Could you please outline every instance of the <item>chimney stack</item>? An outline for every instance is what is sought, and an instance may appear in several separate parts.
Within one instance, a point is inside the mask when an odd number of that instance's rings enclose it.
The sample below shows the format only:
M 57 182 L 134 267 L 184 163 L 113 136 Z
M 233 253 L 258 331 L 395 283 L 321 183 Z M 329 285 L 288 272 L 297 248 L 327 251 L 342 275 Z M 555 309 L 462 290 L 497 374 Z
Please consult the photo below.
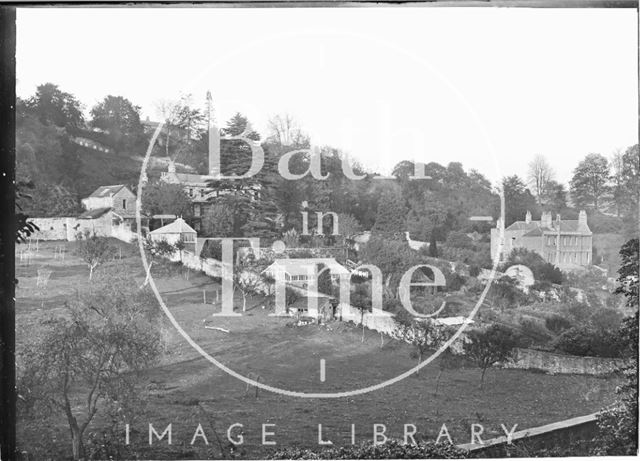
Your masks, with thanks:
M 582 210 L 579 212 L 578 223 L 580 227 L 587 226 L 587 215 L 585 210 Z
M 527 210 L 525 218 L 525 222 L 526 224 L 530 224 L 531 222 L 531 212 L 528 210 Z
M 552 226 L 552 216 L 551 212 L 546 211 L 548 212 L 543 212 L 541 216 L 541 226 L 544 227 L 551 228 Z

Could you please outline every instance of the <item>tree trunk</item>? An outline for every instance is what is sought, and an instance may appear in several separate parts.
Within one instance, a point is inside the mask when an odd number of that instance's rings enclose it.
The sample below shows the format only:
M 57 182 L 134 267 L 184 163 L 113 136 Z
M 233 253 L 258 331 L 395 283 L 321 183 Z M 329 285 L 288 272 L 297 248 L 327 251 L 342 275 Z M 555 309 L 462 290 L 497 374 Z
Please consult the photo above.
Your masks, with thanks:
M 440 369 L 438 375 L 437 375 L 435 391 L 434 395 L 437 395 L 438 393 L 439 385 L 441 376 L 444 370 Z
M 480 389 L 482 390 L 484 387 L 484 381 L 485 375 L 487 368 L 483 368 L 482 370 L 481 377 Z
M 94 268 L 93 264 L 88 267 L 90 268 L 89 279 L 90 280 L 92 280 L 92 276 Z
M 361 310 L 361 319 L 362 331 L 362 335 L 361 342 L 364 343 L 364 341 L 365 331 L 363 317 L 364 319 L 364 310 Z
M 243 312 L 247 311 L 246 310 L 246 296 L 244 292 L 242 292 L 243 300 Z
M 76 419 L 71 412 L 69 405 L 67 404 L 65 411 L 67 416 L 69 426 L 71 434 L 73 460 L 80 460 L 84 459 L 84 449 L 82 441 L 82 433 L 79 427 Z

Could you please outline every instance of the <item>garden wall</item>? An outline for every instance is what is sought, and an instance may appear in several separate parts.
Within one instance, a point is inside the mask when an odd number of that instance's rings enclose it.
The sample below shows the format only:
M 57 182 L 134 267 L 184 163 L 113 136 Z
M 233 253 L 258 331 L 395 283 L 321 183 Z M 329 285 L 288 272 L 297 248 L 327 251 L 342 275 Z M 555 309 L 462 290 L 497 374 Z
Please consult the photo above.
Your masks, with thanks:
M 589 415 L 577 417 L 533 428 L 518 431 L 514 433 L 511 442 L 514 447 L 519 447 L 529 453 L 536 450 L 564 447 L 569 448 L 572 444 L 580 441 L 592 439 L 598 433 L 597 422 L 597 412 Z M 462 444 L 457 447 L 471 451 L 472 457 L 492 457 L 499 458 L 509 455 L 508 441 L 505 435 L 497 438 L 484 441 L 484 444 Z
M 29 221 L 36 225 L 40 230 L 34 233 L 32 237 L 35 239 L 46 240 L 75 240 L 75 234 L 77 231 L 73 228 L 79 225 L 79 220 L 72 217 L 52 217 L 48 218 L 29 218 Z
M 534 369 L 538 369 L 546 372 L 550 374 L 572 374 L 605 375 L 613 372 L 624 363 L 623 360 L 619 359 L 596 357 L 589 357 L 566 355 L 529 349 L 522 349 L 518 348 L 516 351 L 516 357 L 513 361 L 501 365 L 505 368 Z

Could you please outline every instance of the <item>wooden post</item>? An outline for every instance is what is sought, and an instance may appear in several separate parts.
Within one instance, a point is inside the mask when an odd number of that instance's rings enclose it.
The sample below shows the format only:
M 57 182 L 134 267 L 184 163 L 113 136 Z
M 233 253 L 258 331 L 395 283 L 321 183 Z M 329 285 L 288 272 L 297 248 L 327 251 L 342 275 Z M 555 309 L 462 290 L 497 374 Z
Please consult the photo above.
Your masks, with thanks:
M 203 304 L 206 304 L 206 290 L 203 289 Z

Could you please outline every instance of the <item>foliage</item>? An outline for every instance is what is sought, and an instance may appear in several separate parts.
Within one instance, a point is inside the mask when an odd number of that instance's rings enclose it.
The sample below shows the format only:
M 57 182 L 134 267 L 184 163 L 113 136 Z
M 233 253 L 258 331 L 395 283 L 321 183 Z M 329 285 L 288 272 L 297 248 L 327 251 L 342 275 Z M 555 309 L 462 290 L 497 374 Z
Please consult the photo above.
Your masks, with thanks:
M 102 264 L 111 259 L 112 259 L 115 253 L 115 247 L 109 243 L 108 239 L 104 237 L 99 237 L 94 233 L 92 236 L 87 230 L 84 235 L 80 234 L 78 236 L 78 243 L 76 248 L 76 252 L 88 266 L 89 270 L 89 280 L 91 280 L 95 269 Z
M 483 388 L 486 370 L 497 363 L 504 362 L 512 358 L 514 350 L 518 342 L 517 336 L 510 328 L 495 324 L 484 330 L 468 330 L 467 336 L 468 340 L 463 346 L 465 355 L 471 360 L 482 370 L 480 388 Z
M 599 417 L 599 422 L 600 435 L 597 440 L 597 451 L 593 454 L 600 455 L 637 455 L 638 449 L 638 346 L 639 342 L 638 289 L 639 264 L 638 249 L 638 238 L 631 240 L 624 244 L 620 251 L 623 261 L 619 274 L 618 280 L 620 284 L 619 291 L 627 297 L 627 305 L 635 310 L 634 315 L 626 318 L 617 333 L 619 340 L 622 345 L 622 355 L 627 357 L 627 364 L 620 370 L 625 378 L 624 382 L 617 390 L 619 396 L 614 406 L 603 411 Z M 630 279 L 635 280 L 635 284 L 629 283 Z
M 503 271 L 513 265 L 523 265 L 529 268 L 532 272 L 536 281 L 545 281 L 554 284 L 559 284 L 563 283 L 564 279 L 562 272 L 557 268 L 543 259 L 537 252 L 529 250 L 525 248 L 514 248 L 508 256 L 505 262 L 498 269 Z
M 363 263 L 375 265 L 381 270 L 388 295 L 394 296 L 401 277 L 409 268 L 419 262 L 419 257 L 404 241 L 390 240 L 372 236 L 368 243 L 362 246 L 359 255 Z
M 589 154 L 582 160 L 574 170 L 574 174 L 570 182 L 571 197 L 577 206 L 589 206 L 597 210 L 603 203 L 603 199 L 609 191 L 609 164 L 607 159 L 603 156 L 599 154 Z
M 372 234 L 386 239 L 399 240 L 404 240 L 404 233 L 406 229 L 406 209 L 399 193 L 390 192 L 382 196 L 378 208 L 375 223 L 372 229 Z
M 492 304 L 502 309 L 507 308 L 514 308 L 526 302 L 528 298 L 520 288 L 517 280 L 508 276 L 503 276 L 493 281 L 491 285 L 490 298 L 492 300 Z
M 91 126 L 106 131 L 110 146 L 119 152 L 133 152 L 144 143 L 144 131 L 140 119 L 140 108 L 124 97 L 108 95 L 100 102 L 91 109 Z
M 619 357 L 624 346 L 620 341 L 616 334 L 615 330 L 585 326 L 573 327 L 563 332 L 553 343 L 554 348 L 559 351 L 572 355 L 602 357 Z
M 149 215 L 166 214 L 170 214 L 188 219 L 192 216 L 192 207 L 190 199 L 180 184 L 172 184 L 160 180 L 147 183 L 142 192 L 142 207 L 145 214 Z
M 84 119 L 80 102 L 71 94 L 60 90 L 58 86 L 52 83 L 46 83 L 38 86 L 34 95 L 24 101 L 25 113 L 34 115 L 42 124 L 51 124 L 59 127 L 72 126 L 80 126 L 84 124 Z
M 85 458 L 84 442 L 87 429 L 95 416 L 111 404 L 115 404 L 125 415 L 130 415 L 131 408 L 138 402 L 136 384 L 138 373 L 154 362 L 161 352 L 159 330 L 150 326 L 158 314 L 152 293 L 139 290 L 133 278 L 118 266 L 112 270 L 102 272 L 90 290 L 77 296 L 67 307 L 67 314 L 49 320 L 42 328 L 45 333 L 39 341 L 26 349 L 18 356 L 18 392 L 22 398 L 20 410 L 25 418 L 39 418 L 52 412 L 65 415 L 71 434 L 74 460 Z M 86 397 L 78 401 L 72 398 L 80 388 Z
M 451 444 L 430 442 L 424 441 L 417 444 L 403 444 L 400 440 L 390 439 L 386 443 L 376 445 L 371 442 L 367 442 L 360 445 L 337 447 L 327 447 L 315 450 L 294 447 L 286 448 L 275 452 L 267 459 L 454 459 L 467 457 L 467 452 Z
M 572 322 L 565 317 L 557 314 L 554 314 L 544 319 L 546 328 L 556 334 L 560 334 L 565 331 L 572 327 Z
M 505 202 L 505 228 L 519 220 L 530 210 L 533 214 L 539 214 L 539 209 L 533 196 L 530 191 L 526 187 L 525 183 L 520 177 L 513 175 L 502 179 L 502 186 Z M 499 207 L 495 208 L 496 215 L 499 211 Z
M 23 213 L 19 202 L 28 195 L 24 190 L 25 188 L 29 189 L 33 189 L 33 184 L 19 181 L 16 185 L 15 220 L 15 243 L 25 243 L 29 237 L 40 229 L 32 222 L 28 221 L 28 217 L 26 213 Z

